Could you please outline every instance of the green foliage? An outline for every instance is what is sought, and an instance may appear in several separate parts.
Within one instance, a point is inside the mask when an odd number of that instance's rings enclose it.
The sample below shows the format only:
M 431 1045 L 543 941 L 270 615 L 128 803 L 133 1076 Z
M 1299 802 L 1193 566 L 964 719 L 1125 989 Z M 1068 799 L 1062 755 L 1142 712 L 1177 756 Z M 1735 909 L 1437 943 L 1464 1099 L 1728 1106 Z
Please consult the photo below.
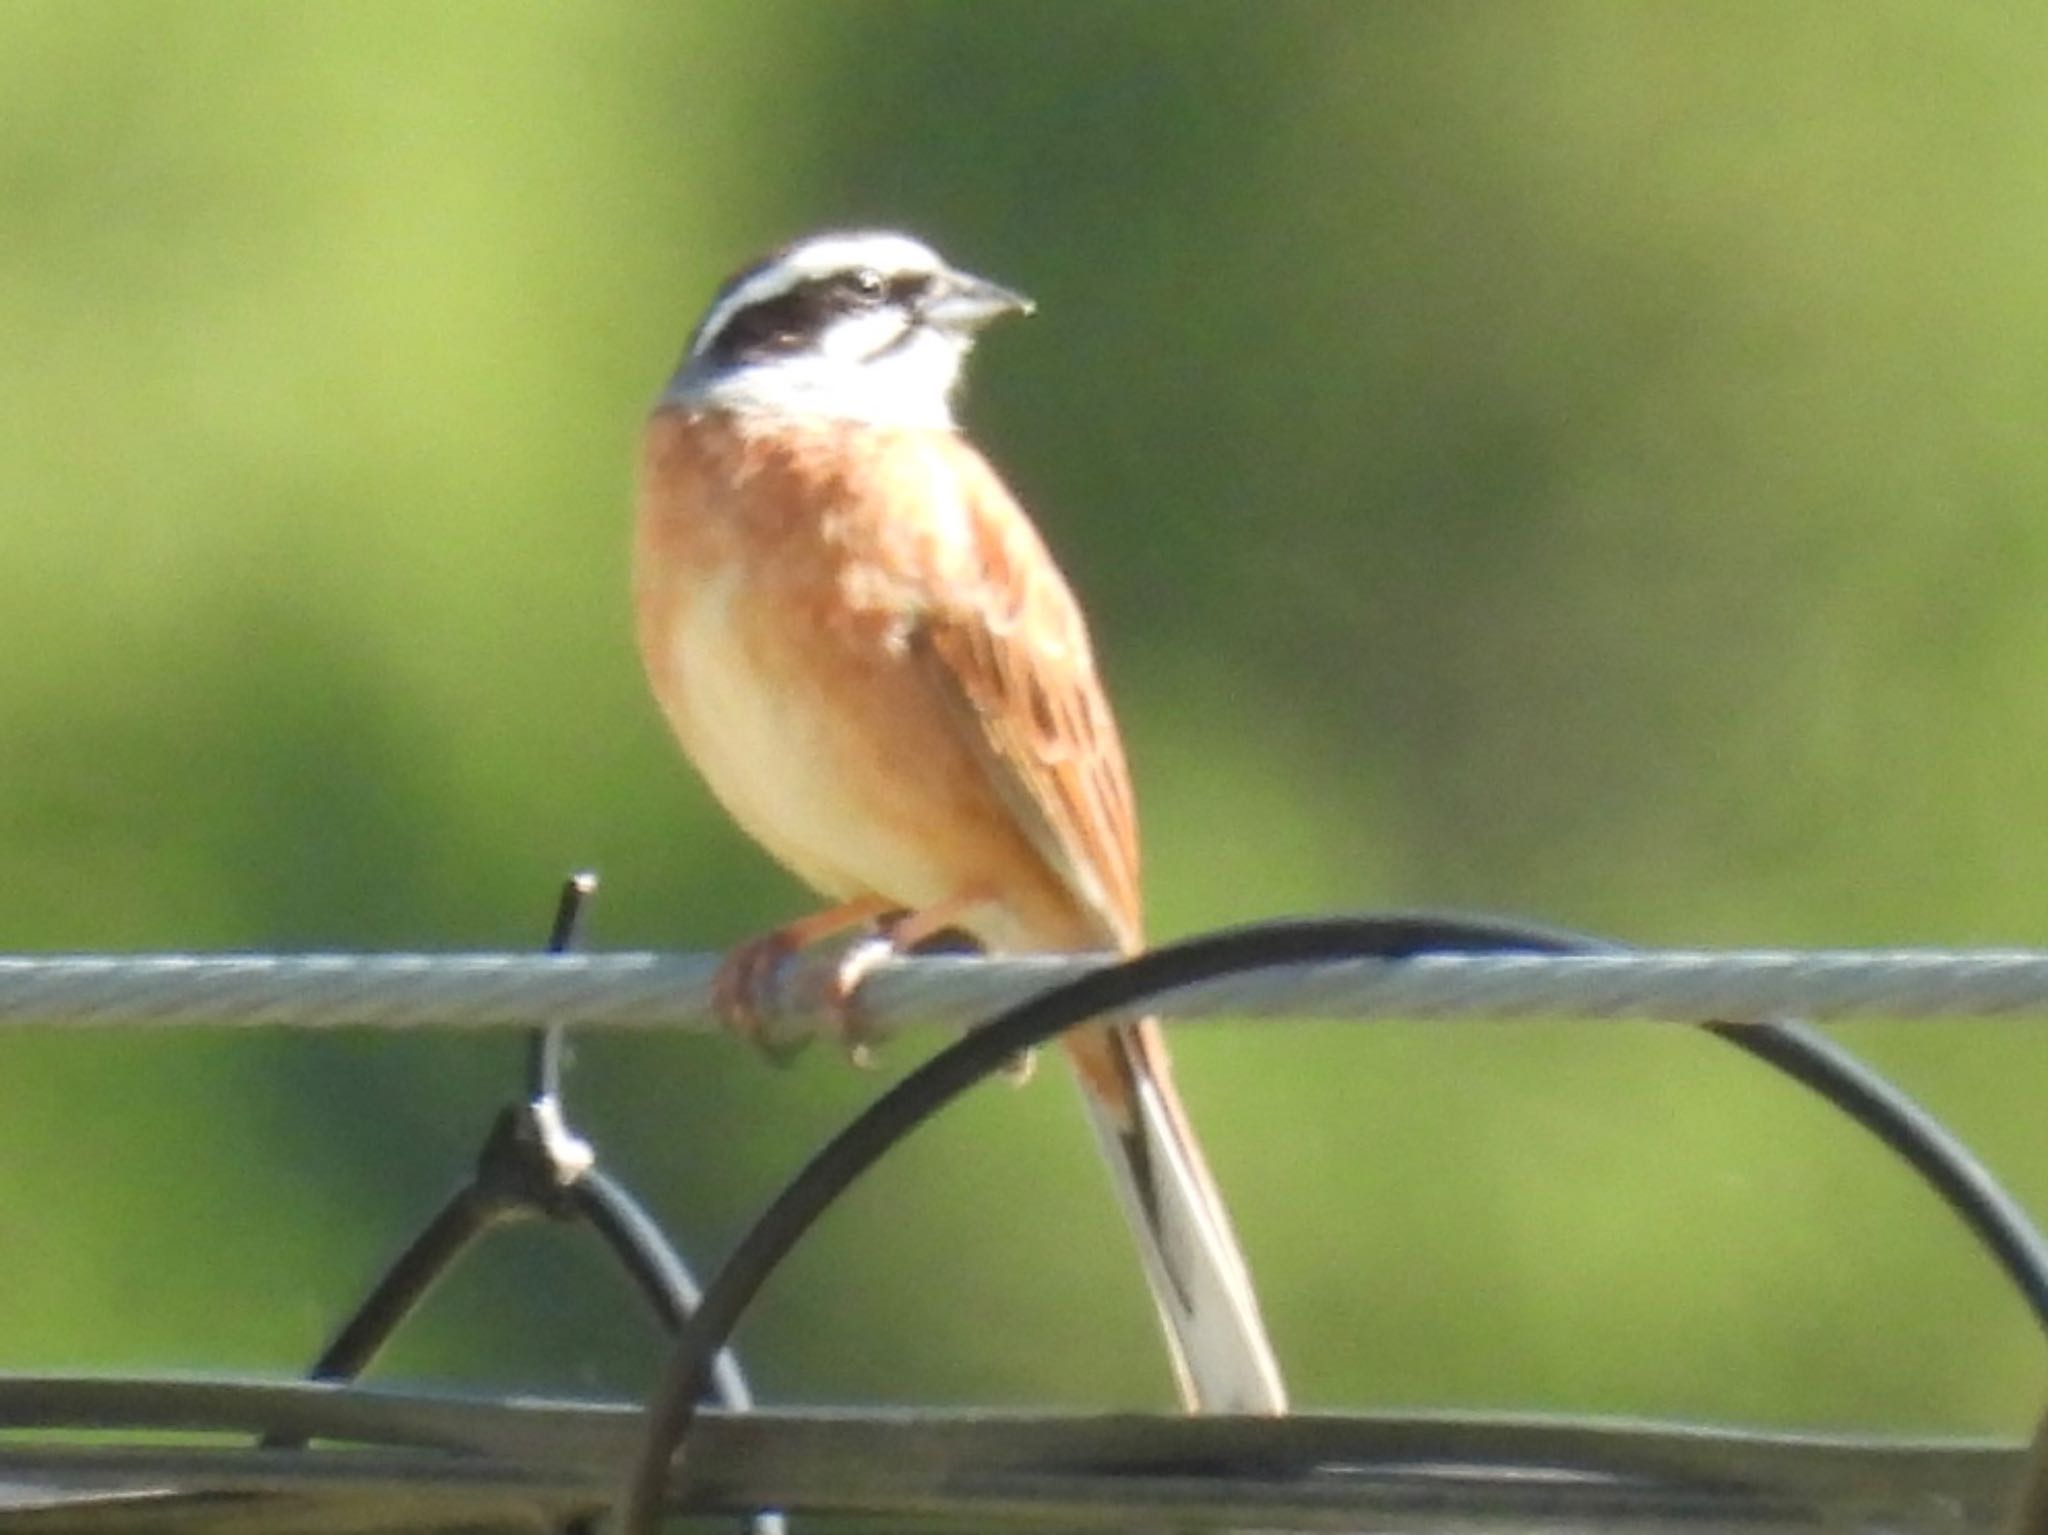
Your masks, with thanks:
M 985 347 L 968 415 L 1035 508 L 1088 600 L 1136 757 L 1159 933 L 1282 912 L 1439 902 L 1583 923 L 1643 942 L 2040 942 L 2048 699 L 2048 446 L 2045 18 L 2021 7 L 1135 3 L 266 4 L 19 0 L 0 11 L 0 857 L 0 944 L 16 949 L 526 945 L 566 868 L 604 870 L 597 936 L 608 946 L 718 946 L 803 906 L 680 769 L 636 676 L 624 604 L 626 508 L 636 422 L 712 283 L 758 246 L 833 221 L 900 223 L 1038 298 L 1042 314 Z M 1237 1209 L 1301 1397 L 1311 1405 L 1515 1405 L 1812 1423 L 2016 1429 L 2039 1394 L 2039 1340 L 1956 1226 L 1876 1148 L 1709 1039 L 1561 1024 L 1552 1028 L 1212 1029 L 1182 1035 L 1183 1081 Z M 290 1368 L 458 1171 L 514 1061 L 503 1041 L 0 1037 L 2 1364 Z M 1166 1386 L 1141 1294 L 1067 1090 L 1053 1071 L 1030 1091 L 980 1093 L 853 1200 L 771 1294 L 746 1342 L 772 1397 L 1160 1403 Z M 874 1089 L 822 1055 L 779 1075 L 722 1042 L 586 1040 L 575 1089 L 608 1154 L 709 1263 L 800 1155 Z M 558 1232 L 496 1246 L 439 1300 L 393 1370 L 612 1392 L 644 1383 L 647 1340 L 615 1277 Z M 2048 1048 L 2019 1026 L 1865 1029 L 1854 1036 L 2047 1204 L 2036 1099 Z

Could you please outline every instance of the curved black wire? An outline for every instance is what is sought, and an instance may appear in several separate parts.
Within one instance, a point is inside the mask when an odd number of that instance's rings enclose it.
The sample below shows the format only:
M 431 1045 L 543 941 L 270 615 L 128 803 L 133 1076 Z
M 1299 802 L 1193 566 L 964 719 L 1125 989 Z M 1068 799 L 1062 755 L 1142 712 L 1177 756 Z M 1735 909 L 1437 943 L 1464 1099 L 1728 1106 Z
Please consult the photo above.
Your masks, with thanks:
M 1712 1022 L 1703 1027 L 1810 1088 L 1901 1156 L 1968 1226 L 2022 1296 L 2040 1328 L 2048 1333 L 2048 1243 L 2025 1209 L 1958 1137 L 1902 1090 L 1809 1024 L 1788 1019 L 1752 1024 Z
M 600 1169 L 592 1168 L 569 1193 L 575 1205 L 620 1262 L 667 1333 L 676 1333 L 701 1303 L 701 1291 L 691 1271 L 655 1221 L 624 1187 Z M 755 1402 L 752 1390 L 733 1351 L 722 1348 L 714 1359 L 711 1375 L 712 1399 L 725 1410 L 737 1412 L 753 1410 Z
M 1300 919 L 1227 930 L 1153 950 L 1048 990 L 1000 1014 L 902 1078 L 810 1159 L 743 1237 L 681 1329 L 646 1413 L 646 1431 L 622 1501 L 619 1526 L 625 1535 L 655 1535 L 675 1453 L 695 1416 L 715 1357 L 770 1274 L 838 1195 L 908 1133 L 961 1093 L 1024 1051 L 1095 1017 L 1145 1004 L 1167 991 L 1244 971 L 1335 959 L 1403 959 L 1440 952 L 1610 952 L 1620 947 L 1588 936 L 1508 921 L 1402 913 L 1388 917 Z M 1711 1032 L 1809 1086 L 1904 1157 L 1986 1244 L 2048 1331 L 2048 1244 L 1984 1166 L 1917 1104 L 1825 1037 L 1801 1023 L 1708 1023 Z

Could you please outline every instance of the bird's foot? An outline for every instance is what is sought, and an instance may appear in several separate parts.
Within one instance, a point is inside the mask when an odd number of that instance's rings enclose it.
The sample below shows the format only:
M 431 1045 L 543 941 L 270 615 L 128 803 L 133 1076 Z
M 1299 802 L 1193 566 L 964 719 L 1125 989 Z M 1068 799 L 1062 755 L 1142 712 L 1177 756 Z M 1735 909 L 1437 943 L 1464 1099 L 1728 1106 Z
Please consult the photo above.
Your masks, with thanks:
M 787 928 L 780 928 L 735 946 L 724 956 L 712 981 L 712 1010 L 722 1025 L 777 1065 L 787 1064 L 801 1048 L 804 1040 L 777 1039 L 768 1024 L 780 1001 L 780 968 L 798 949 L 797 937 Z
M 712 981 L 712 1010 L 728 1030 L 780 1065 L 801 1049 L 802 1038 L 780 1038 L 770 1024 L 783 1001 L 780 972 L 785 962 L 798 952 L 844 931 L 877 921 L 889 912 L 889 904 L 878 897 L 862 896 L 796 920 L 735 947 L 725 956 Z
M 783 967 L 803 946 L 798 935 L 783 927 L 737 945 L 725 955 L 712 980 L 712 1010 L 722 1025 L 777 1065 L 788 1064 L 809 1040 L 803 1036 L 791 1037 L 775 1029 L 772 1022 L 787 1000 L 782 982 Z M 872 1068 L 878 1035 L 860 1010 L 855 992 L 874 967 L 896 956 L 898 949 L 888 936 L 879 934 L 855 941 L 835 963 L 824 980 L 816 1001 L 826 1014 L 830 1034 L 838 1040 L 851 1064 Z
M 850 947 L 836 968 L 826 1005 L 847 1056 L 856 1066 L 873 1067 L 877 1032 L 860 1007 L 857 991 L 864 980 L 884 962 L 906 955 L 981 953 L 981 947 L 970 934 L 950 924 L 978 903 L 971 895 L 921 912 L 890 912 L 878 919 L 876 933 Z M 1000 1072 L 1014 1086 L 1024 1086 L 1035 1074 L 1036 1052 L 1028 1049 L 1009 1057 Z
M 902 952 L 892 931 L 896 924 L 885 919 L 880 932 L 854 942 L 834 965 L 822 1001 L 833 1032 L 849 1062 L 858 1068 L 871 1069 L 876 1065 L 875 1050 L 879 1035 L 859 1004 L 858 989 L 865 980 L 880 965 L 897 957 Z

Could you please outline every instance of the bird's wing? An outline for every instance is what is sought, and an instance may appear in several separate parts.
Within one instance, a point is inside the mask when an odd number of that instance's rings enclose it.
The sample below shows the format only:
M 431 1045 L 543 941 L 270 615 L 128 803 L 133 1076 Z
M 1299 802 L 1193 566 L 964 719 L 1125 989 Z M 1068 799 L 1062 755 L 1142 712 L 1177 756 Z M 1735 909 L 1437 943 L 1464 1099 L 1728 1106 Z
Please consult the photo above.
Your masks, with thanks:
M 932 582 L 932 598 L 909 637 L 936 688 L 961 720 L 1004 801 L 1040 855 L 1100 923 L 1103 940 L 1127 951 L 1139 943 L 1142 925 L 1137 826 L 1130 781 L 1119 733 L 1098 677 L 1081 612 L 1041 539 L 1004 484 L 970 446 L 955 438 L 967 536 L 946 554 L 943 579 Z

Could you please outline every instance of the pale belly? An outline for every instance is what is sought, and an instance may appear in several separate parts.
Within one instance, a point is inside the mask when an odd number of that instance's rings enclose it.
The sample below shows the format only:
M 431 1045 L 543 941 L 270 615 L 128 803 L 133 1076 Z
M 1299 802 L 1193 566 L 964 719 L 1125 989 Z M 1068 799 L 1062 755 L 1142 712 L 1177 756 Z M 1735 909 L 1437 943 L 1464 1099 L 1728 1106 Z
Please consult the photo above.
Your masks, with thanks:
M 915 815 L 916 783 L 902 783 L 904 741 L 892 731 L 890 706 L 905 679 L 888 675 L 885 656 L 873 657 L 873 672 L 851 667 L 827 648 L 805 654 L 746 642 L 737 584 L 731 571 L 700 585 L 659 642 L 666 653 L 650 659 L 660 700 L 688 755 L 722 805 L 777 860 L 822 894 L 841 899 L 872 892 L 909 909 L 923 908 L 957 893 L 962 871 L 945 866 Z M 943 771 L 944 764 L 927 761 L 922 771 Z

